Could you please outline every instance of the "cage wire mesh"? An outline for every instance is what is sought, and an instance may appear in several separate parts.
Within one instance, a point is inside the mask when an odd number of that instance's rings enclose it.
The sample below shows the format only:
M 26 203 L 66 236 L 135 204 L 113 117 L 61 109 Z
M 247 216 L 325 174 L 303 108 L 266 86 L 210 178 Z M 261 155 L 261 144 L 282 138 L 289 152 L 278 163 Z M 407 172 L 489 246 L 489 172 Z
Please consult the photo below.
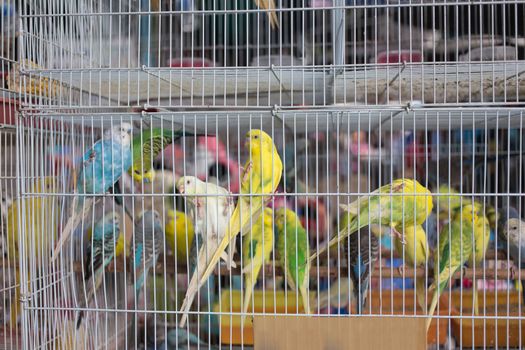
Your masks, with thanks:
M 1 345 L 7 348 L 184 348 L 253 347 L 255 339 L 253 319 L 264 315 L 416 317 L 428 321 L 428 347 L 461 348 L 523 348 L 522 324 L 523 196 L 523 131 L 525 4 L 519 1 L 345 1 L 341 0 L 253 1 L 32 1 L 2 1 L 2 102 L 0 171 L 2 268 Z

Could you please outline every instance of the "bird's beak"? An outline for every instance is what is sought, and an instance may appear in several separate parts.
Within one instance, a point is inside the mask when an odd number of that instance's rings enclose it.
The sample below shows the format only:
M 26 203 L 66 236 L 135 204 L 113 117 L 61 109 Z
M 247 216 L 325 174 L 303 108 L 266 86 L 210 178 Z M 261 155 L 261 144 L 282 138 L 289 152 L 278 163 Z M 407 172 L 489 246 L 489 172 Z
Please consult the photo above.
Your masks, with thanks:
M 244 147 L 247 149 L 249 149 L 250 142 L 250 138 L 248 137 L 245 138 Z
M 179 193 L 184 194 L 185 192 L 185 190 L 184 185 L 180 185 L 179 187 L 178 185 L 178 189 Z

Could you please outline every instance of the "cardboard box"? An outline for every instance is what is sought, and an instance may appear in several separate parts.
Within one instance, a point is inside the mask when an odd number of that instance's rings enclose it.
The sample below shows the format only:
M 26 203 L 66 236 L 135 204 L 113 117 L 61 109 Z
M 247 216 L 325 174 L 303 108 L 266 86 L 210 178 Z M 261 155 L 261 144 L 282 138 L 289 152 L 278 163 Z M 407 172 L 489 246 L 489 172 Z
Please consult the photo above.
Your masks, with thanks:
M 371 350 L 386 349 L 391 350 L 426 349 L 425 318 L 405 317 L 368 317 L 364 316 L 354 317 L 280 316 L 254 316 L 254 328 L 255 350 L 303 349 L 348 349 Z

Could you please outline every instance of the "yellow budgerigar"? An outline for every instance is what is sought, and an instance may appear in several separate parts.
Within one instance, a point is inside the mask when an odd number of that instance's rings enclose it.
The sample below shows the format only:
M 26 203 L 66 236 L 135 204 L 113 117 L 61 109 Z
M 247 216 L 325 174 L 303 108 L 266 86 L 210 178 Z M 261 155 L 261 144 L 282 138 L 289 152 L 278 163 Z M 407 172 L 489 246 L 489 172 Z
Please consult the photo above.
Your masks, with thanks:
M 434 273 L 434 281 L 430 289 L 434 291 L 428 314 L 429 314 L 426 325 L 428 331 L 440 295 L 448 284 L 455 273 L 461 269 L 471 256 L 473 248 L 473 229 L 478 223 L 479 219 L 472 205 L 466 205 L 456 213 L 454 218 L 449 225 L 446 225 L 439 235 L 439 245 L 438 250 L 435 254 Z
M 199 285 L 203 284 L 211 274 L 217 263 L 228 245 L 237 235 L 243 229 L 243 236 L 248 230 L 250 223 L 262 213 L 264 207 L 276 190 L 280 182 L 283 170 L 282 162 L 272 138 L 262 130 L 252 129 L 246 135 L 246 140 L 245 147 L 247 147 L 249 152 L 249 157 L 245 165 L 244 172 L 241 183 L 240 197 L 230 219 L 227 231 L 218 246 L 214 254 L 205 269 L 204 273 L 201 277 Z
M 260 271 L 264 264 L 270 262 L 270 256 L 272 252 L 274 243 L 273 220 L 273 212 L 271 208 L 266 208 L 263 213 L 253 225 L 252 230 L 243 237 L 243 264 L 244 284 L 245 290 L 243 308 L 243 321 L 251 301 L 252 293 L 256 283 Z
M 404 258 L 404 265 L 415 268 L 420 266 L 425 268 L 426 266 L 429 255 L 429 247 L 426 234 L 422 226 L 423 225 L 411 225 L 404 228 L 404 233 L 406 244 L 405 246 L 397 236 L 394 240 L 394 246 L 398 255 L 402 258 Z M 416 278 L 416 290 L 417 300 L 422 310 L 424 311 L 426 306 L 425 301 L 426 279 L 424 276 Z
M 390 184 L 382 187 L 374 191 L 369 195 L 361 197 L 348 205 L 340 205 L 341 209 L 351 214 L 348 226 L 340 231 L 337 236 L 331 239 L 328 244 L 316 251 L 310 258 L 312 260 L 333 245 L 338 243 L 353 233 L 366 226 L 375 225 L 381 225 L 388 226 L 395 235 L 402 239 L 402 233 L 403 225 L 407 226 L 415 224 L 419 225 L 423 224 L 432 210 L 433 206 L 431 192 L 417 181 L 412 179 L 396 179 Z
M 194 238 L 194 227 L 192 221 L 184 212 L 167 209 L 167 217 L 168 221 L 165 227 L 165 232 L 166 240 L 170 247 L 173 253 L 177 253 L 176 257 L 177 261 L 187 263 L 188 258 Z
M 7 241 L 9 257 L 12 261 L 13 265 L 18 264 L 20 254 L 26 257 L 31 257 L 32 261 L 37 262 L 41 267 L 49 262 L 50 254 L 54 237 L 56 237 L 58 225 L 60 208 L 57 197 L 45 195 L 50 193 L 54 193 L 58 185 L 55 178 L 51 177 L 44 177 L 46 178 L 36 180 L 29 186 L 32 196 L 20 198 L 14 201 L 8 210 Z M 11 315 L 11 324 L 16 323 L 20 312 L 20 286 L 15 291 L 15 297 L 10 308 Z M 25 233 L 23 247 L 18 240 L 19 236 L 18 228 L 20 211 L 24 220 L 20 222 L 25 226 L 24 235 Z M 27 285 L 27 290 L 32 291 L 30 269 L 28 269 L 26 281 Z M 17 284 L 22 284 L 18 269 L 16 275 Z

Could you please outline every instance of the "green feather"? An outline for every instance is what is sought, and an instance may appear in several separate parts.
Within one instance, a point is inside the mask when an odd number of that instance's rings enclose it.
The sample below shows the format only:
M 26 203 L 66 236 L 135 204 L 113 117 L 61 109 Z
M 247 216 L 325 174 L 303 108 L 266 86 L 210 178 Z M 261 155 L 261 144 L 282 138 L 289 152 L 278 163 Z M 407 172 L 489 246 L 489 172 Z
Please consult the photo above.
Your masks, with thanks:
M 152 168 L 152 161 L 157 157 L 159 153 L 176 140 L 183 136 L 193 136 L 193 134 L 182 130 L 172 131 L 171 129 L 161 128 L 145 129 L 141 135 L 137 135 L 133 138 L 132 147 L 132 157 L 133 161 L 132 166 L 135 169 L 142 169 L 142 173 Z
M 277 249 L 279 254 L 281 266 L 284 268 L 287 275 L 292 281 L 295 288 L 303 284 L 308 272 L 308 265 L 309 245 L 307 232 L 302 226 L 300 222 L 296 217 L 292 219 L 291 216 L 287 215 L 286 222 L 286 227 L 280 227 L 277 245 Z M 285 228 L 286 232 L 282 233 Z

